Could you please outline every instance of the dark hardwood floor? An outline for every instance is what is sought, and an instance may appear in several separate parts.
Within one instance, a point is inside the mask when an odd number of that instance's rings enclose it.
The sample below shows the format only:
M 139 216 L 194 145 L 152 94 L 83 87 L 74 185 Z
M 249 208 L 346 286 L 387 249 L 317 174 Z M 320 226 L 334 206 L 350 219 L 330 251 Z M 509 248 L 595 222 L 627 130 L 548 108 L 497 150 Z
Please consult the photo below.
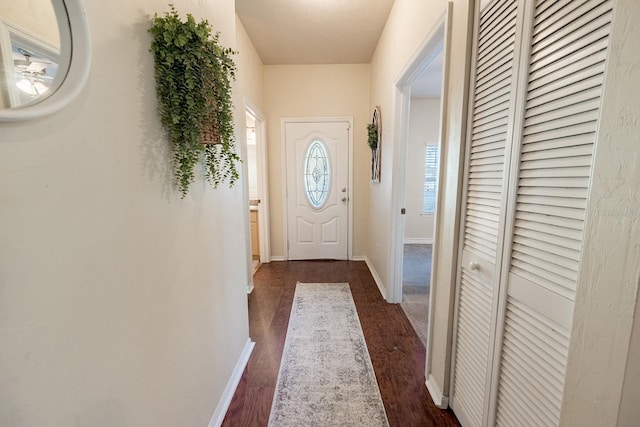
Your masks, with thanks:
M 425 349 L 399 305 L 386 303 L 381 296 L 365 263 L 348 261 L 292 261 L 288 262 L 274 262 L 262 265 L 254 276 L 255 289 L 249 298 L 250 335 L 256 345 L 230 405 L 223 426 L 266 426 L 268 420 L 280 364 L 296 282 L 348 282 L 350 286 L 381 393 L 390 426 L 459 426 L 458 422 L 452 412 L 436 408 L 426 390 L 424 374 L 425 360 Z

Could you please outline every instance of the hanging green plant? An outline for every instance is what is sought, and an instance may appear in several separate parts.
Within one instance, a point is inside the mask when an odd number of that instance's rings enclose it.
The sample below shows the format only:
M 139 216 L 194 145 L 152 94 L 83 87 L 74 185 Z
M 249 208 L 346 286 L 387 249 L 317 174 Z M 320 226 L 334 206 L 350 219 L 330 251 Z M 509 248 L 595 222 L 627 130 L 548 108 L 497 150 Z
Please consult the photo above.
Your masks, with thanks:
M 239 177 L 236 164 L 240 159 L 235 150 L 231 80 L 235 78 L 236 67 L 231 56 L 237 52 L 219 45 L 219 33 L 212 34 L 212 29 L 207 20 L 197 23 L 192 15 L 188 14 L 185 22 L 181 20 L 174 6 L 170 4 L 170 11 L 161 16 L 155 15 L 148 31 L 153 37 L 150 50 L 154 54 L 156 90 L 161 121 L 171 143 L 176 184 L 184 198 L 194 178 L 194 166 L 204 159 L 207 180 L 216 187 L 227 179 L 231 187 Z
M 377 124 L 372 123 L 368 123 L 370 124 L 367 124 L 368 138 L 368 145 L 371 150 L 376 150 L 378 145 L 378 128 Z
M 371 150 L 371 180 L 374 182 L 380 182 L 380 149 L 381 125 L 379 108 L 376 106 L 374 110 L 371 123 L 367 123 L 368 145 Z

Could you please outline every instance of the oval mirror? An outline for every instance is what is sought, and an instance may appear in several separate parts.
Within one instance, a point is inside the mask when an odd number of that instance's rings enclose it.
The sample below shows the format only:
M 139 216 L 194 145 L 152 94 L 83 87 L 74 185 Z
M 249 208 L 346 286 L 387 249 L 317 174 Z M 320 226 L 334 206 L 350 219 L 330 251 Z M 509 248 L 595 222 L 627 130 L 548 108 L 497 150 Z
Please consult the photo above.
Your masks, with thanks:
M 80 91 L 86 81 L 90 65 L 90 42 L 85 13 L 81 0 L 21 0 L 12 2 L 0 2 L 0 121 L 24 120 L 41 117 L 59 110 L 69 103 Z

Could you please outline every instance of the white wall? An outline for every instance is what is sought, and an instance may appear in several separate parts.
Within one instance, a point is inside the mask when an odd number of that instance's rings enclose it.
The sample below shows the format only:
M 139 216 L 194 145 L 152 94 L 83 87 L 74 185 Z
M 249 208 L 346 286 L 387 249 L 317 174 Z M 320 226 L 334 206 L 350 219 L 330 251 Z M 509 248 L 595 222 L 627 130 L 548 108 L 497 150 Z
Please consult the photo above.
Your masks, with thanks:
M 236 100 L 242 100 L 236 103 L 237 116 L 236 121 L 240 123 L 237 129 L 238 138 L 237 143 L 243 162 L 241 166 L 243 173 L 246 178 L 243 183 L 244 199 L 257 198 L 258 191 L 257 184 L 257 145 L 246 145 L 247 106 L 264 112 L 263 87 L 263 64 L 245 29 L 237 15 L 235 19 L 236 37 L 236 51 L 238 52 L 236 62 L 238 83 L 236 93 Z M 253 287 L 251 247 L 251 236 L 248 232 L 245 236 L 247 280 L 247 290 L 250 291 Z M 249 210 L 248 205 L 242 213 L 247 230 L 250 230 Z M 255 127 L 255 120 L 251 124 Z M 266 144 L 267 140 L 262 142 Z
M 618 427 L 632 427 L 637 424 L 640 417 L 640 405 L 638 405 L 638 398 L 640 395 L 640 310 L 638 295 L 636 295 L 635 314 L 627 359 L 620 404 L 618 423 Z
M 271 250 L 273 257 L 280 258 L 285 256 L 285 233 L 283 219 L 283 172 L 284 168 L 281 129 L 281 117 L 309 117 L 352 116 L 354 120 L 354 155 L 353 164 L 354 185 L 352 198 L 354 217 L 354 240 L 353 256 L 359 256 L 365 253 L 365 249 L 367 217 L 378 215 L 378 212 L 370 212 L 366 210 L 368 204 L 367 189 L 370 179 L 370 151 L 367 145 L 367 136 L 366 125 L 371 119 L 372 110 L 368 110 L 369 72 L 369 64 L 347 65 L 268 65 L 264 67 L 264 96 L 266 109 L 269 145 L 268 149 L 269 167 L 270 215 Z
M 247 220 L 240 214 L 246 210 L 242 181 L 232 189 L 214 189 L 199 178 L 183 201 L 173 186 L 169 152 L 156 110 L 149 28 L 152 14 L 169 10 L 166 2 L 158 0 L 135 1 L 115 0 L 107 2 L 86 1 L 93 46 L 93 63 L 88 86 L 67 109 L 48 118 L 24 123 L 0 124 L 0 343 L 0 426 L 92 426 L 202 426 L 208 423 L 248 338 L 246 248 Z M 207 18 L 221 34 L 221 43 L 235 48 L 234 0 L 175 0 L 179 12 Z M 244 121 L 242 109 L 236 112 L 236 123 Z
M 434 214 L 423 214 L 424 178 L 424 173 L 426 146 L 438 146 L 439 140 L 440 118 L 440 99 L 428 98 L 413 98 L 410 104 L 410 112 L 408 142 L 405 205 L 406 209 L 404 238 L 406 243 L 417 242 L 424 242 L 433 243 Z
M 442 166 L 445 178 L 441 184 L 440 221 L 436 233 L 438 241 L 434 247 L 432 298 L 434 302 L 433 323 L 435 327 L 430 344 L 431 364 L 426 373 L 446 397 L 448 393 L 451 310 L 455 277 L 458 208 L 457 199 L 459 190 L 466 103 L 467 74 L 469 56 L 470 2 L 466 0 L 454 0 L 453 5 L 449 86 L 443 89 L 448 103 L 445 118 L 447 139 L 442 144 L 443 155 L 447 162 Z M 368 212 L 377 212 L 369 217 L 368 238 L 366 253 L 379 276 L 387 280 L 390 274 L 390 242 L 391 228 L 389 207 L 392 201 L 391 169 L 396 128 L 394 121 L 394 103 L 397 96 L 395 86 L 398 78 L 420 46 L 435 27 L 447 6 L 446 0 L 423 1 L 419 0 L 396 0 L 372 60 L 371 69 L 371 105 L 380 105 L 383 113 L 383 127 L 382 182 L 370 187 Z

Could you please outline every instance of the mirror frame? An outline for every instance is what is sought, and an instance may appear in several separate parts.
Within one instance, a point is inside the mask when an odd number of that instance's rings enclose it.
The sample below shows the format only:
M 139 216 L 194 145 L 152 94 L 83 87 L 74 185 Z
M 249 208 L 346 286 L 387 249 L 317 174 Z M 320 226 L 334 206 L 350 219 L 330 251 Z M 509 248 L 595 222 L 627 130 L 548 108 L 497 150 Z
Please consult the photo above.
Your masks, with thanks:
M 59 111 L 69 104 L 81 91 L 87 81 L 91 64 L 91 43 L 86 13 L 82 0 L 51 0 L 56 14 L 59 28 L 68 27 L 68 31 L 60 30 L 61 60 L 60 69 L 64 77 L 57 89 L 42 101 L 10 109 L 0 109 L 0 122 L 22 121 L 41 118 Z M 64 45 L 70 45 L 72 49 L 63 49 Z M 64 63 L 68 64 L 67 68 L 63 68 Z

